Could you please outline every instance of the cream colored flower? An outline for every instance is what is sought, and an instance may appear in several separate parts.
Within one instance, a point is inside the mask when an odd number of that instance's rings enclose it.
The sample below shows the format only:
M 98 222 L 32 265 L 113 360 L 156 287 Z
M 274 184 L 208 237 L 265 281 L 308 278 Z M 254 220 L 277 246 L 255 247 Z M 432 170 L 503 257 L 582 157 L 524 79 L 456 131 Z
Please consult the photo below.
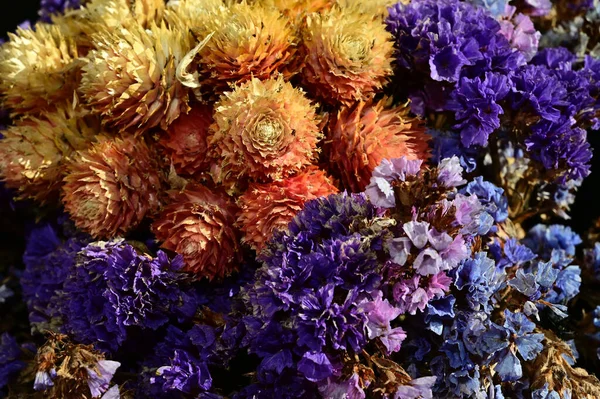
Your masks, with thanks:
M 193 40 L 189 33 L 177 26 L 167 27 L 163 22 L 160 26 L 153 23 L 149 29 L 144 29 L 139 25 L 102 32 L 94 37 L 95 48 L 88 56 L 89 62 L 84 66 L 80 90 L 88 104 L 97 112 L 102 115 L 104 123 L 112 127 L 141 133 L 151 128 L 159 126 L 164 129 L 188 109 L 188 90 L 176 79 L 176 68 L 188 51 L 192 48 Z

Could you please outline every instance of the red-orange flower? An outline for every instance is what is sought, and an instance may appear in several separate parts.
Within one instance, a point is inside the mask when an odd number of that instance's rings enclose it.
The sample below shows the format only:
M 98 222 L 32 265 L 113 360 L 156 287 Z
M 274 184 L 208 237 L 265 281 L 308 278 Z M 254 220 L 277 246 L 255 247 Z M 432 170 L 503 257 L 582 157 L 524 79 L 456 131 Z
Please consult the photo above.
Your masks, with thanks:
M 295 176 L 263 184 L 255 183 L 250 185 L 248 189 L 239 199 L 240 210 L 238 221 L 244 234 L 244 241 L 250 244 L 255 250 L 260 251 L 264 245 L 271 237 L 274 231 L 278 229 L 286 229 L 288 224 L 298 212 L 302 209 L 305 202 L 323 196 L 327 196 L 338 191 L 331 181 L 322 170 L 312 167 Z
M 377 90 L 381 89 L 393 72 L 391 65 L 393 52 L 392 36 L 386 29 L 382 20 L 361 12 L 359 7 L 343 7 L 336 6 L 322 14 L 312 14 L 307 17 L 303 32 L 302 47 L 305 65 L 302 71 L 303 83 L 306 88 L 321 100 L 333 104 L 342 103 L 349 105 L 356 101 L 372 98 Z
M 196 176 L 203 172 L 208 171 L 212 159 L 209 155 L 209 148 L 207 140 L 209 128 L 213 120 L 212 116 L 213 110 L 212 106 L 202 104 L 198 104 L 193 106 L 188 114 L 180 116 L 166 131 L 159 142 L 164 152 L 172 163 L 177 173 L 181 175 L 190 176 Z
M 142 139 L 131 136 L 120 138 L 104 138 L 87 150 L 79 152 L 68 167 L 63 188 L 63 201 L 66 210 L 79 228 L 98 238 L 108 238 L 126 233 L 139 224 L 148 213 L 159 206 L 159 196 L 161 182 L 155 161 L 156 157 Z
M 359 102 L 351 107 L 344 107 L 330 120 L 326 144 L 326 151 L 331 169 L 341 178 L 344 187 L 354 192 L 363 191 L 369 183 L 373 169 L 385 158 L 398 158 L 404 156 L 410 159 L 429 159 L 429 149 L 428 143 L 429 137 L 425 132 L 424 124 L 419 119 L 408 117 L 409 109 L 406 105 L 390 107 L 390 101 L 385 99 L 374 104 L 370 103 Z
M 171 203 L 165 207 L 152 225 L 152 229 L 158 240 L 162 241 L 161 247 L 178 253 L 184 257 L 185 265 L 184 270 L 196 274 L 198 278 L 222 278 L 237 270 L 241 259 L 241 252 L 239 242 L 238 233 L 234 227 L 237 208 L 231 199 L 224 193 L 196 184 L 190 184 L 184 191 L 171 193 Z

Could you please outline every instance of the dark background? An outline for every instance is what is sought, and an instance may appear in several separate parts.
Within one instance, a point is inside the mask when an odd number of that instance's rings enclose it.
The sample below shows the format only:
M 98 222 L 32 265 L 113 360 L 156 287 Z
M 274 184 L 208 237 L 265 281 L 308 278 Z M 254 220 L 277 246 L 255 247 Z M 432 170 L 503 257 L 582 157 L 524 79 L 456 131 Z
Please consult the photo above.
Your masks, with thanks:
M 14 31 L 18 24 L 26 20 L 33 22 L 37 19 L 37 11 L 41 0 L 2 0 L 3 6 L 0 12 L 0 26 L 3 37 L 8 32 Z
M 590 132 L 589 137 L 590 144 L 596 149 L 597 156 L 594 157 L 591 176 L 586 179 L 577 196 L 577 200 L 571 211 L 572 220 L 565 223 L 571 225 L 578 233 L 583 234 L 588 228 L 592 226 L 595 220 L 600 217 L 600 131 L 596 132 Z M 4 0 L 6 3 L 0 14 L 0 31 L 4 34 L 10 31 L 14 31 L 18 24 L 26 20 L 33 22 L 37 19 L 37 11 L 39 7 L 39 0 Z

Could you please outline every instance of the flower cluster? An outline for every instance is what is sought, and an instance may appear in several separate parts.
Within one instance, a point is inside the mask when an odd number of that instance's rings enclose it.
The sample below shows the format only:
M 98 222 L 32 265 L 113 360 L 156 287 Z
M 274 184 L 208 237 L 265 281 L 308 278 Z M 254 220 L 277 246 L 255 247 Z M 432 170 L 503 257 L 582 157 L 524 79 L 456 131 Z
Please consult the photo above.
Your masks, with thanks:
M 592 167 L 591 132 L 600 128 L 600 5 L 595 1 L 499 0 L 42 0 L 37 23 L 23 24 L 0 45 L 0 212 L 5 221 L 0 236 L 15 233 L 15 248 L 0 245 L 0 335 L 0 396 L 43 398 L 269 399 L 273 398 L 382 399 L 580 399 L 600 398 L 600 221 L 587 234 L 564 224 Z

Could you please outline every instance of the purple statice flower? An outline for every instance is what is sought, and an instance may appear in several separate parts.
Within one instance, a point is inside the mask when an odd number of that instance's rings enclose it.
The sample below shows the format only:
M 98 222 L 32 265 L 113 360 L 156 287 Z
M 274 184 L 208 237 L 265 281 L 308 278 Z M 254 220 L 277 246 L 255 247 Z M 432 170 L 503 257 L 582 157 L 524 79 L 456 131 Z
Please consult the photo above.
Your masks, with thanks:
M 474 171 L 477 165 L 477 150 L 474 148 L 465 148 L 460 141 L 460 136 L 456 133 L 449 131 L 443 131 L 428 129 L 427 132 L 432 138 L 432 160 L 433 164 L 438 164 L 446 158 L 450 158 L 454 156 L 458 157 L 461 165 L 465 171 L 469 173 Z
M 50 22 L 52 15 L 64 13 L 68 9 L 75 9 L 81 7 L 81 0 L 41 0 L 40 4 L 40 8 L 38 12 L 41 21 L 46 22 Z
M 524 56 L 527 61 L 531 60 L 537 52 L 541 33 L 536 30 L 529 16 L 519 13 L 515 15 L 516 7 L 506 4 L 505 9 L 499 21 L 501 26 L 500 32 L 508 40 L 512 47 L 518 49 Z
M 483 341 L 486 351 L 493 353 L 493 358 L 497 363 L 495 370 L 503 381 L 516 381 L 522 377 L 522 367 L 520 359 L 517 356 L 517 351 L 523 360 L 528 361 L 534 360 L 543 348 L 542 342 L 544 339 L 544 334 L 540 333 L 533 333 L 535 328 L 535 324 L 529 320 L 525 314 L 521 313 L 515 313 L 505 310 L 504 315 L 505 320 L 502 326 L 493 323 L 489 330 L 485 332 Z
M 484 205 L 486 212 L 491 215 L 496 223 L 500 223 L 504 221 L 508 218 L 508 202 L 507 198 L 504 194 L 504 190 L 485 180 L 480 175 L 465 186 L 460 192 L 464 194 L 468 194 L 476 196 L 482 205 Z
M 136 326 L 154 330 L 168 322 L 171 314 L 179 316 L 183 295 L 181 289 L 184 275 L 177 272 L 182 266 L 182 258 L 178 256 L 171 260 L 161 250 L 155 258 L 139 253 L 131 246 L 118 239 L 110 242 L 95 242 L 83 248 L 79 255 L 77 263 L 66 280 L 61 294 L 62 300 L 60 306 L 64 330 L 74 336 L 79 342 L 95 344 L 101 349 L 109 351 L 116 351 L 127 337 L 127 327 Z
M 260 257 L 263 265 L 256 273 L 255 282 L 243 291 L 255 316 L 247 320 L 249 350 L 261 358 L 259 381 L 270 385 L 282 378 L 291 379 L 295 375 L 316 383 L 337 375 L 341 366 L 338 359 L 340 351 L 358 353 L 369 340 L 376 338 L 386 342 L 391 351 L 397 350 L 402 339 L 401 331 L 388 328 L 388 322 L 398 314 L 392 306 L 381 314 L 368 303 L 383 301 L 375 294 L 382 278 L 378 272 L 378 257 L 384 255 L 383 245 L 390 233 L 386 227 L 390 221 L 379 216 L 377 208 L 362 194 L 343 193 L 310 201 L 288 226 L 289 231 L 276 233 Z
M 25 267 L 20 280 L 23 297 L 28 307 L 30 324 L 39 330 L 48 329 L 56 330 L 59 314 L 58 310 L 59 302 L 59 296 L 65 281 L 75 265 L 76 254 L 90 241 L 89 237 L 78 234 L 65 238 L 56 224 L 47 223 L 33 228 L 29 234 L 23 260 Z M 67 233 L 68 227 L 62 226 Z
M 587 138 L 586 131 L 575 124 L 578 113 L 588 108 L 593 103 L 589 88 L 589 80 L 583 73 L 569 70 L 553 70 L 543 65 L 529 65 L 518 70 L 512 78 L 513 89 L 507 100 L 512 109 L 523 113 L 529 117 L 535 116 L 538 120 L 530 126 L 530 134 L 525 136 L 523 142 L 532 159 L 541 163 L 546 169 L 560 171 L 557 181 L 563 184 L 569 179 L 579 179 L 588 176 L 592 154 Z M 542 62 L 544 58 L 539 58 L 534 62 Z M 562 62 L 562 66 L 568 65 Z
M 410 160 L 404 157 L 389 160 L 385 159 L 375 168 L 372 174 L 370 182 L 364 192 L 368 196 L 370 201 L 378 207 L 387 208 L 393 208 L 395 205 L 394 191 L 392 186 L 392 182 L 397 181 L 406 181 L 407 177 L 418 175 L 423 161 L 421 160 Z
M 500 32 L 500 24 L 481 7 L 455 0 L 418 0 L 405 4 L 400 2 L 389 8 L 389 15 L 386 21 L 388 30 L 394 35 L 400 76 L 408 74 L 416 84 L 408 86 L 408 96 L 423 109 L 444 110 L 444 101 L 449 95 L 433 96 L 426 93 L 438 92 L 443 93 L 450 84 L 450 89 L 464 77 L 472 79 L 478 77 L 482 80 L 487 72 L 508 73 L 524 63 L 524 59 L 521 53 L 512 49 L 509 42 Z M 429 87 L 427 83 L 435 83 L 436 88 Z M 441 102 L 432 100 L 436 97 L 441 97 Z
M 490 134 L 500 127 L 500 115 L 504 114 L 503 108 L 498 103 L 505 98 L 511 89 L 511 81 L 503 74 L 487 72 L 484 78 L 477 77 L 473 78 L 465 77 L 461 78 L 452 94 L 451 99 L 447 105 L 447 109 L 455 112 L 455 117 L 458 123 L 453 128 L 460 130 L 462 144 L 467 148 L 475 145 L 486 146 Z
M 162 379 L 162 387 L 164 391 L 179 391 L 185 393 L 193 393 L 202 390 L 209 390 L 212 384 L 212 379 L 206 363 L 194 358 L 194 357 L 184 350 L 175 350 L 170 365 L 157 368 L 156 375 Z
M 14 377 L 23 369 L 25 368 L 26 364 L 20 360 L 21 350 L 15 338 L 6 332 L 0 335 L 0 395 L 2 390 L 10 381 Z

